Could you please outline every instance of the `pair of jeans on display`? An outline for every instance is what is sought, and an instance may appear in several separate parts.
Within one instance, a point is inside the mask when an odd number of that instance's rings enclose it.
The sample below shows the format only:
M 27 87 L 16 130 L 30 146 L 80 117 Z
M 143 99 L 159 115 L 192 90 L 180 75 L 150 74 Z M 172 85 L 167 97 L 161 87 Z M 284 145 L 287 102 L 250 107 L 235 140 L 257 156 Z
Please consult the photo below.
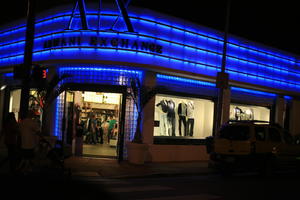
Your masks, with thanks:
M 183 136 L 187 136 L 187 128 L 186 130 L 187 126 L 186 117 L 184 116 L 179 116 L 179 135 L 182 136 L 182 125 L 183 125 L 184 135 Z
M 184 136 L 193 136 L 194 123 L 194 119 L 192 118 L 188 118 L 187 121 L 185 116 L 179 116 L 179 135 L 182 136 L 182 126 L 183 124 Z
M 187 135 L 192 137 L 193 135 L 194 123 L 194 119 L 192 118 L 188 118 L 187 123 Z
M 161 114 L 160 117 L 160 129 L 161 135 L 168 136 L 175 136 L 175 116 L 174 118 L 169 116 L 168 115 L 166 112 L 165 114 Z
M 160 131 L 161 135 L 166 136 L 167 136 L 167 133 L 169 128 L 168 126 L 167 113 L 163 113 L 165 114 L 161 114 L 160 117 L 160 126 L 159 124 L 160 128 Z

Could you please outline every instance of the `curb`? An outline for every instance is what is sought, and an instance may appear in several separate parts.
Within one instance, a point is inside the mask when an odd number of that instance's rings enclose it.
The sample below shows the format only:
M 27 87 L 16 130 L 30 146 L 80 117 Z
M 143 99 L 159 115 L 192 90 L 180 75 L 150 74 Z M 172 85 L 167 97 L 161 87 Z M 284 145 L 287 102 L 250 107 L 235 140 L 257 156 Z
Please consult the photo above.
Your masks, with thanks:
M 167 173 L 155 172 L 147 174 L 137 175 L 132 174 L 122 175 L 115 175 L 107 176 L 100 174 L 102 173 L 94 172 L 78 172 L 72 173 L 72 177 L 98 177 L 112 179 L 128 179 L 147 178 L 168 177 L 181 176 L 193 176 L 206 175 L 215 174 L 215 171 L 205 171 L 207 172 L 202 172 L 184 173 L 185 172 L 179 173 Z

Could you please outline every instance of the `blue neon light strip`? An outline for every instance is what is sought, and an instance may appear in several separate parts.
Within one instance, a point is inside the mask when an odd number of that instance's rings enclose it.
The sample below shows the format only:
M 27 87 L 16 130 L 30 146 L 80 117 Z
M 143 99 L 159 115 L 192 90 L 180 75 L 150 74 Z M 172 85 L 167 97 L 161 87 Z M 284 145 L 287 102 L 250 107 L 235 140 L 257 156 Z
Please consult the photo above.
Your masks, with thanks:
M 292 100 L 293 98 L 290 96 L 284 96 L 284 99 L 288 100 Z
M 71 71 L 78 72 L 82 71 L 93 72 L 112 72 L 127 73 L 140 76 L 142 75 L 142 73 L 141 71 L 125 69 L 112 68 L 96 67 L 60 67 L 59 69 L 59 73 L 62 73 L 66 71 Z
M 299 82 L 294 81 L 292 80 L 286 81 L 286 80 L 282 78 L 278 78 L 271 76 L 263 75 L 265 76 L 259 75 L 254 75 L 247 73 L 240 69 L 239 71 L 229 69 L 227 70 L 230 74 L 235 73 L 239 76 L 245 76 L 245 78 L 249 80 L 249 78 L 259 79 L 262 81 L 271 81 L 272 85 L 274 85 L 274 83 L 278 85 L 278 84 L 283 86 L 288 85 L 291 87 L 300 88 Z M 176 61 L 183 62 L 187 62 L 195 65 L 193 66 L 195 67 L 199 67 L 204 70 L 208 70 L 209 69 L 214 71 L 218 70 L 217 69 L 216 65 L 215 67 L 204 63 L 193 63 L 192 61 L 184 60 L 180 60 L 175 58 L 169 57 L 162 55 L 158 55 L 152 54 L 153 55 L 157 57 L 155 58 L 162 57 Z M 65 46 L 64 51 L 64 52 L 68 50 L 68 51 L 72 51 L 75 55 L 77 50 L 81 51 L 85 49 L 89 48 L 93 51 L 106 51 L 110 49 L 98 49 L 97 49 L 89 47 L 71 48 L 66 48 Z M 41 55 L 41 53 L 46 53 L 47 51 L 52 54 L 57 50 L 60 56 L 61 54 L 61 48 L 57 48 L 57 49 L 46 50 L 39 52 L 35 52 L 34 55 Z M 132 50 L 124 49 L 111 49 L 113 51 L 119 51 L 117 52 L 123 51 L 128 53 Z M 138 52 L 139 54 L 141 53 L 145 55 L 146 54 L 150 54 L 152 53 L 146 52 Z M 137 54 L 137 51 L 132 51 L 133 54 Z
M 210 82 L 208 82 L 197 80 L 185 78 L 173 76 L 165 75 L 161 74 L 157 74 L 157 78 L 159 82 L 159 80 L 164 80 L 180 82 L 191 84 L 193 84 L 202 86 L 206 86 L 215 87 L 215 84 Z
M 236 57 L 228 56 L 228 60 L 230 61 L 231 60 L 229 59 L 236 60 L 236 62 L 241 62 L 247 65 L 244 66 L 249 70 L 252 68 L 254 68 L 254 72 L 259 71 L 256 69 L 256 65 L 260 65 L 265 69 L 266 69 L 272 73 L 279 73 L 280 78 L 281 78 L 283 72 L 284 73 L 290 78 L 294 77 L 292 76 L 300 77 L 300 73 L 294 71 L 290 71 L 285 69 L 275 67 L 264 65 L 259 64 L 254 62 L 252 63 L 246 60 L 240 59 L 241 58 L 237 59 Z M 202 53 L 211 54 L 216 54 L 219 56 L 221 56 L 222 55 L 216 52 L 208 52 L 210 51 L 204 52 L 207 50 L 200 49 L 196 47 L 193 47 L 187 46 L 183 44 L 176 44 L 180 46 L 181 45 L 185 47 L 191 48 L 191 50 L 196 50 L 205 51 Z M 44 36 L 46 37 L 37 37 L 37 40 L 42 39 L 48 37 L 52 37 L 56 35 L 57 36 L 61 35 L 65 35 L 67 34 L 62 32 L 60 33 L 49 35 Z M 139 37 L 143 38 L 143 37 L 147 38 L 149 36 L 143 35 L 139 35 Z M 247 71 L 245 71 L 241 70 L 241 66 L 239 64 L 239 71 L 240 69 L 242 73 L 243 72 L 247 73 Z M 287 82 L 286 81 L 285 79 L 280 79 L 279 79 L 279 81 Z M 265 78 L 267 78 L 272 79 L 273 77 L 274 76 L 270 77 L 265 76 Z M 297 84 L 298 82 L 297 80 L 296 82 L 292 82 L 293 84 Z M 169 41 L 165 41 L 167 42 L 172 43 L 174 42 Z M 102 32 L 104 33 L 102 34 L 110 34 L 108 33 Z M 253 67 L 250 67 L 250 65 L 253 65 Z M 158 40 L 160 39 L 156 38 L 154 38 Z M 91 33 L 93 32 L 89 32 L 87 33 Z M 123 34 L 126 35 L 128 34 Z M 25 43 L 24 41 L 23 44 Z M 16 44 L 15 42 L 14 45 Z M 23 48 L 18 48 L 21 49 Z
M 259 95 L 272 97 L 276 97 L 277 96 L 276 94 L 260 91 L 254 90 L 243 88 L 235 87 L 231 87 L 232 92 L 233 91 L 242 92 L 254 94 Z
M 12 73 L 4 73 L 3 75 L 6 77 L 13 77 L 15 75 Z
M 231 60 L 236 62 L 243 63 L 248 69 L 252 68 L 256 71 L 259 66 L 271 72 L 276 73 L 292 73 L 288 75 L 290 79 L 291 76 L 295 76 L 300 77 L 300 72 L 298 72 L 294 70 L 288 70 L 290 69 L 264 64 L 262 64 L 256 61 L 252 60 L 246 60 L 242 58 L 238 57 L 238 55 L 234 56 L 233 55 L 229 55 L 227 56 L 229 61 Z M 221 53 L 208 50 L 175 42 L 168 40 L 162 40 L 159 38 L 153 37 L 153 39 L 166 43 L 166 45 L 172 44 L 177 45 L 182 48 L 183 46 L 185 49 L 190 48 L 191 51 L 203 51 L 203 53 L 208 55 L 215 56 L 219 56 L 221 59 Z M 61 32 L 50 34 L 43 35 L 36 37 L 37 42 L 38 41 L 42 39 L 45 39 L 49 37 L 67 36 L 71 36 L 71 34 L 75 34 L 73 35 L 76 36 L 76 34 L 82 34 L 82 31 L 72 31 L 74 32 L 64 33 L 66 32 Z M 139 35 L 131 35 L 136 37 L 137 36 L 140 38 L 148 39 L 151 37 L 150 36 L 138 34 Z M 25 44 L 25 41 L 17 42 L 8 45 L 12 45 Z M 89 31 L 84 33 L 86 34 L 94 34 L 99 32 Z M 114 34 L 116 33 L 108 32 L 103 32 L 102 30 L 101 34 L 107 35 L 105 34 Z M 126 35 L 126 37 L 130 36 L 130 34 L 124 33 L 118 33 L 118 35 Z M 18 48 L 20 52 L 21 50 L 22 52 L 22 48 Z M 12 52 L 16 53 L 16 50 Z M 193 62 L 197 62 L 196 60 Z M 6 56 L 1 56 L 4 57 Z

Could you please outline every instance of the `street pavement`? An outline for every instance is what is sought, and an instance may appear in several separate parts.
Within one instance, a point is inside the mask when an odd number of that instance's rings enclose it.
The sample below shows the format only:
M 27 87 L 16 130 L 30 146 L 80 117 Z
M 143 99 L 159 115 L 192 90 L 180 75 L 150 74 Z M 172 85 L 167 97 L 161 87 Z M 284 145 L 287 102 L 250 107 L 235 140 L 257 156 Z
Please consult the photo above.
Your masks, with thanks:
M 111 200 L 118 199 L 116 193 L 128 192 L 138 190 L 138 192 L 148 191 L 149 192 L 154 191 L 169 192 L 169 188 L 158 184 L 147 186 L 133 186 L 126 189 L 126 191 L 118 191 L 117 189 L 107 190 L 105 183 L 117 183 L 108 180 L 125 180 L 137 178 L 172 177 L 176 176 L 199 175 L 213 173 L 212 169 L 208 168 L 208 162 L 204 161 L 191 162 L 153 163 L 146 163 L 143 165 L 137 165 L 131 164 L 126 161 L 120 162 L 114 159 L 83 157 L 77 157 L 73 156 L 68 158 L 64 161 L 65 173 L 58 169 L 47 168 L 43 165 L 37 165 L 29 175 L 13 175 L 9 173 L 8 166 L 8 162 L 4 162 L 5 154 L 0 154 L 0 179 L 2 195 L 12 198 L 48 199 L 61 198 L 81 199 L 98 198 L 100 193 L 102 199 Z M 215 199 L 215 196 L 211 195 L 206 196 L 202 194 L 188 199 L 198 199 L 201 195 L 202 199 Z M 96 179 L 99 184 L 90 183 L 91 179 Z M 71 176 L 66 172 L 71 172 Z M 122 181 L 118 183 L 124 184 Z
M 73 156 L 65 160 L 65 167 L 72 170 L 72 176 L 88 176 L 90 177 L 97 176 L 105 178 L 123 178 L 136 177 L 159 176 L 186 175 L 197 175 L 204 174 L 213 173 L 212 169 L 208 167 L 208 161 L 175 162 L 149 163 L 147 163 L 140 165 L 131 164 L 127 161 L 118 162 L 117 160 L 113 159 L 98 158 L 78 157 Z

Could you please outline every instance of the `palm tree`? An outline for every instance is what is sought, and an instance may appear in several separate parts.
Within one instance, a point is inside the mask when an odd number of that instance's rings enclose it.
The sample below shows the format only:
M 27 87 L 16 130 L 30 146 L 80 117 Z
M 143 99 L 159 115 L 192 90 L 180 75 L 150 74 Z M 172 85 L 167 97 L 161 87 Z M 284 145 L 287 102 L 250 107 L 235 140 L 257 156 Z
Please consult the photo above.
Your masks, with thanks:
M 165 90 L 165 88 L 161 86 L 157 86 L 150 88 L 145 86 L 141 84 L 139 79 L 137 78 L 131 78 L 130 81 L 130 93 L 129 93 L 133 99 L 138 113 L 136 130 L 132 142 L 137 143 L 142 143 L 142 127 L 141 129 L 142 113 L 144 108 L 147 104 L 156 94 Z
M 54 74 L 54 76 L 49 80 L 44 80 L 34 81 L 36 86 L 36 91 L 32 94 L 30 94 L 29 99 L 30 105 L 31 107 L 34 103 L 41 111 L 42 121 L 41 125 L 42 125 L 41 129 L 43 134 L 47 133 L 46 132 L 45 120 L 47 119 L 47 114 L 49 114 L 51 105 L 54 101 L 59 95 L 62 91 L 61 89 L 62 89 L 59 84 L 62 80 L 71 76 L 65 74 L 61 76 L 57 75 L 59 74 Z

